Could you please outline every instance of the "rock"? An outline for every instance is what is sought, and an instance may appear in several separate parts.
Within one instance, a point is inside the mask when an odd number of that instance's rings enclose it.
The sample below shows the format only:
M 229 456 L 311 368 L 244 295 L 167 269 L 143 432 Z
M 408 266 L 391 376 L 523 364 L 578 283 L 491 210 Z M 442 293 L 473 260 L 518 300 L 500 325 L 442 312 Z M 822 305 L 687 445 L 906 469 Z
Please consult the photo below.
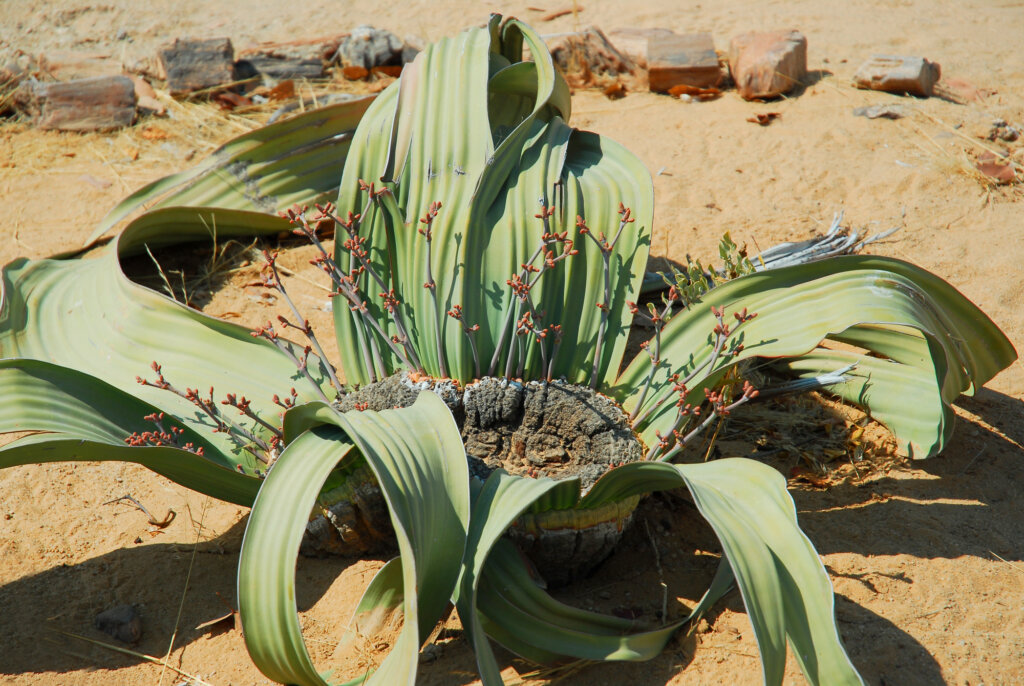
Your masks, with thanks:
M 15 94 L 16 107 L 30 115 L 35 125 L 41 128 L 74 131 L 110 130 L 130 125 L 135 118 L 136 104 L 135 87 L 131 79 L 125 76 L 107 76 L 60 83 L 43 83 L 35 81 L 23 84 Z
M 648 76 L 650 91 L 666 92 L 674 86 L 683 85 L 699 88 L 713 88 L 718 86 L 722 79 L 722 73 L 710 33 L 696 33 L 684 35 L 656 35 L 648 38 L 647 53 Z
M 129 76 L 133 83 L 138 109 L 147 111 L 158 116 L 164 116 L 166 113 L 166 107 L 158 98 L 156 93 L 148 81 L 139 76 L 133 75 Z
M 886 105 L 878 105 L 859 107 L 853 110 L 854 116 L 863 116 L 870 119 L 885 118 L 896 120 L 907 116 L 907 112 L 902 106 L 892 104 Z
M 124 643 L 131 644 L 137 643 L 142 635 L 142 628 L 141 617 L 134 605 L 126 604 L 109 609 L 97 615 L 94 619 L 94 627 L 99 630 Z
M 858 88 L 916 95 L 922 97 L 929 97 L 933 94 L 935 85 L 941 74 L 940 65 L 919 57 L 873 55 L 870 59 L 863 63 L 854 74 L 853 83 Z
M 980 88 L 968 81 L 958 78 L 944 78 L 933 86 L 933 94 L 959 104 L 967 104 L 971 102 L 981 102 L 986 98 L 996 94 L 994 90 L 986 88 Z
M 1004 158 L 1000 158 L 990 152 L 986 151 L 979 155 L 976 165 L 977 170 L 983 175 L 989 179 L 992 184 L 997 185 L 1013 183 L 1017 178 L 1013 163 Z
M 235 80 L 234 51 L 231 41 L 227 37 L 205 40 L 176 39 L 173 44 L 159 51 L 159 59 L 166 76 L 168 89 L 172 96 L 179 97 L 188 95 L 196 91 L 211 89 L 229 84 Z
M 636 66 L 631 59 L 616 48 L 600 29 L 592 26 L 581 31 L 557 36 L 547 44 L 554 63 L 565 75 L 578 75 L 584 81 L 589 81 L 595 76 L 615 77 L 633 72 Z
M 609 33 L 609 39 L 616 48 L 632 60 L 639 68 L 648 68 L 648 50 L 649 42 L 652 38 L 674 36 L 673 30 L 661 28 L 624 28 L 615 30 Z
M 319 79 L 324 78 L 325 74 L 323 63 L 318 59 L 293 58 L 267 55 L 252 55 L 235 63 L 236 74 L 240 78 L 244 78 L 248 75 L 258 75 L 274 83 L 284 80 Z
M 770 98 L 778 96 L 791 90 L 805 78 L 807 70 L 807 40 L 800 31 L 750 32 L 732 38 L 729 51 L 729 64 L 731 73 L 740 95 L 747 100 Z
M 401 55 L 401 61 L 403 65 L 412 61 L 426 46 L 426 41 L 421 37 L 414 35 L 406 35 Z
M 369 26 L 359 26 L 351 34 L 342 41 L 339 50 L 345 66 L 357 66 L 370 70 L 375 66 L 396 65 L 401 64 L 404 45 L 403 41 L 391 32 L 374 28 Z

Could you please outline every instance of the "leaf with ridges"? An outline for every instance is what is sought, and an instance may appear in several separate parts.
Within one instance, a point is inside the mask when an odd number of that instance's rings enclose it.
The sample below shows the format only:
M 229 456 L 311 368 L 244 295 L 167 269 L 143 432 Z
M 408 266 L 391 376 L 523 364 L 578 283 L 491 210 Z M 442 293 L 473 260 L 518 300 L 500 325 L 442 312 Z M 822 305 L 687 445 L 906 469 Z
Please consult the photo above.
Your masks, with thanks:
M 204 395 L 212 385 L 222 398 L 225 392 L 245 396 L 252 402 L 252 409 L 265 417 L 276 418 L 280 408 L 272 403 L 273 394 L 286 395 L 290 386 L 297 388 L 300 402 L 319 397 L 291 360 L 266 340 L 252 338 L 248 329 L 204 314 L 129 280 L 122 270 L 119 257 L 143 251 L 146 246 L 154 247 L 207 239 L 215 226 L 217 241 L 240 235 L 276 233 L 285 223 L 278 217 L 229 210 L 201 211 L 189 207 L 153 211 L 137 219 L 95 259 L 16 261 L 4 268 L 0 324 L 0 352 L 1 356 L 37 359 L 80 370 L 177 417 L 225 454 L 240 450 L 222 434 L 212 432 L 212 423 L 191 403 L 167 391 L 137 384 L 136 377 L 155 378 L 150 362 L 159 362 L 168 381 L 179 389 L 198 388 Z M 327 388 L 326 375 L 311 355 L 309 369 L 320 384 Z M 292 350 L 301 356 L 301 347 Z
M 270 473 L 254 505 L 243 544 L 239 574 L 239 603 L 247 645 L 257 666 L 269 677 L 288 684 L 324 684 L 313 666 L 303 642 L 296 614 L 294 587 L 295 560 L 309 513 L 322 486 L 338 462 L 355 446 L 373 469 L 389 507 L 401 554 L 401 576 L 389 573 L 374 580 L 368 597 L 359 605 L 360 614 L 394 605 L 397 592 L 401 594 L 405 624 L 389 655 L 370 679 L 370 684 L 414 683 L 420 645 L 443 612 L 457 580 L 469 514 L 468 470 L 458 430 L 446 406 L 433 394 L 423 394 L 411 408 L 381 412 L 319 414 L 333 425 L 314 426 L 290 443 Z M 314 414 L 306 409 L 304 421 L 314 422 Z
M 173 426 L 183 429 L 177 439 L 180 447 L 190 443 L 204 454 L 169 446 L 128 446 L 125 441 L 131 434 L 155 430 L 155 425 L 143 418 L 159 411 L 156 407 L 81 372 L 40 361 L 20 359 L 0 359 L 0 396 L 6 401 L 0 404 L 0 432 L 46 432 L 24 437 L 0 448 L 0 468 L 23 464 L 62 461 L 111 460 L 135 462 L 194 490 L 242 505 L 250 505 L 261 483 L 260 479 L 238 473 L 235 468 L 241 464 L 251 471 L 255 466 L 249 454 L 223 453 L 202 435 L 168 417 L 162 423 L 166 432 Z
M 233 138 L 192 169 L 164 177 L 144 186 L 123 200 L 103 218 L 86 243 L 92 243 L 137 209 L 160 198 L 149 210 L 176 206 L 211 207 L 268 212 L 280 211 L 293 204 L 312 204 L 329 198 L 337 186 L 352 133 L 372 100 L 371 96 L 314 110 Z
M 986 381 L 1016 358 L 1016 353 L 1005 335 L 973 304 L 943 280 L 913 265 L 891 258 L 851 256 L 744 276 L 711 290 L 698 304 L 675 316 L 662 333 L 662 358 L 673 362 L 659 368 L 642 410 L 651 414 L 638 426 L 642 439 L 651 446 L 656 440 L 655 430 L 667 433 L 674 420 L 674 403 L 668 402 L 650 412 L 672 390 L 671 373 L 683 375 L 711 357 L 712 304 L 724 308 L 726 318 L 745 307 L 759 316 L 736 330 L 745 348 L 739 356 L 724 355 L 713 368 L 708 368 L 689 385 L 695 399 L 700 396 L 702 384 L 743 359 L 798 357 L 813 351 L 825 337 L 859 336 L 863 345 L 877 344 L 881 353 L 890 345 L 894 354 L 906 354 L 906 338 L 901 349 L 891 332 L 911 327 L 927 342 L 930 372 L 936 377 L 935 391 L 919 396 L 900 396 L 905 407 L 924 412 L 926 408 L 937 408 Z M 921 432 L 896 437 L 916 456 L 927 456 L 940 451 L 948 435 L 943 423 L 946 410 L 933 413 L 924 423 L 889 421 L 895 432 L 913 425 L 932 425 Z M 631 363 L 610 391 L 628 411 L 634 409 L 650 369 L 648 357 L 642 354 Z

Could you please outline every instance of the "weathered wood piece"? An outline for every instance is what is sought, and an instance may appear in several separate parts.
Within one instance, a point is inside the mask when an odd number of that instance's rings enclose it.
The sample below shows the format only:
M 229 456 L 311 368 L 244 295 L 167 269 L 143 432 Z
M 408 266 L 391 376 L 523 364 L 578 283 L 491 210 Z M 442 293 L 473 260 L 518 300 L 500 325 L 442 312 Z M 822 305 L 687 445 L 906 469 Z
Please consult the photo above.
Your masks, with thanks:
M 14 97 L 17 107 L 31 116 L 34 124 L 40 128 L 73 131 L 110 130 L 130 125 L 135 117 L 136 109 L 135 87 L 131 79 L 125 76 L 105 76 L 59 83 L 25 82 Z
M 853 81 L 858 88 L 883 91 L 893 93 L 905 93 L 922 97 L 929 97 L 933 94 L 935 85 L 939 81 L 941 74 L 940 65 L 921 57 L 903 56 L 873 55 L 870 59 L 863 63 L 854 74 Z
M 732 76 L 740 96 L 747 100 L 772 98 L 790 91 L 807 76 L 807 40 L 801 32 L 793 31 L 751 32 L 739 35 L 732 39 L 729 52 L 729 63 Z
M 236 62 L 236 73 L 240 78 L 250 73 L 257 74 L 274 82 L 285 80 L 320 79 L 325 77 L 324 63 L 318 59 L 284 57 L 265 55 L 251 55 Z
M 234 49 L 229 38 L 218 38 L 206 40 L 176 39 L 174 43 L 159 51 L 159 58 L 166 75 L 168 89 L 172 96 L 179 97 L 186 96 L 197 91 L 215 88 L 235 81 L 234 60 Z
M 664 92 L 677 85 L 684 85 L 699 88 L 708 88 L 717 87 L 722 79 L 722 73 L 711 35 L 707 32 L 682 35 L 654 35 L 648 38 L 647 47 L 647 60 L 649 87 L 651 91 Z

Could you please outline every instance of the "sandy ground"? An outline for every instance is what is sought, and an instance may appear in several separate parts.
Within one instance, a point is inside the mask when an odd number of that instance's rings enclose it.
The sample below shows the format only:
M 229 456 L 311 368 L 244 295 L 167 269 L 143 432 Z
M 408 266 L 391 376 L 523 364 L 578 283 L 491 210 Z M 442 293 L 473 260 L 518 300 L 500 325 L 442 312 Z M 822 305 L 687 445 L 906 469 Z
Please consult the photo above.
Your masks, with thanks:
M 708 30 L 722 50 L 733 34 L 750 29 L 798 28 L 808 36 L 812 83 L 795 97 L 767 104 L 744 103 L 733 91 L 712 102 L 690 104 L 641 92 L 610 102 L 599 91 L 576 92 L 572 125 L 612 136 L 638 154 L 653 173 L 656 193 L 654 255 L 680 260 L 687 254 L 710 259 L 723 232 L 760 248 L 826 229 L 835 211 L 844 210 L 846 223 L 876 231 L 899 225 L 901 230 L 873 251 L 912 260 L 951 281 L 1002 326 L 1019 350 L 1024 344 L 1024 320 L 1018 308 L 1024 292 L 1024 201 L 1019 188 L 987 188 L 969 169 L 994 119 L 1024 123 L 1024 65 L 1019 56 L 1024 7 L 1015 2 L 760 2 L 732 0 L 669 10 L 651 0 L 622 3 L 588 1 L 581 12 L 538 26 L 546 34 L 584 26 L 661 26 L 679 31 Z M 833 577 L 839 628 L 853 660 L 870 684 L 1011 684 L 1024 682 L 1024 460 L 1024 370 L 1018 362 L 961 405 L 957 436 L 943 454 L 924 463 L 889 460 L 835 468 L 825 489 L 792 484 L 801 521 Z M 135 650 L 160 657 L 170 652 L 169 665 L 214 684 L 267 684 L 250 663 L 238 632 L 209 633 L 193 629 L 233 603 L 235 570 L 246 511 L 208 500 L 133 465 L 26 466 L 0 473 L 0 684 L 176 684 L 186 676 L 60 633 L 107 640 L 91 626 L 95 614 L 118 603 L 138 604 L 145 634 Z M 188 165 L 253 122 L 194 114 L 101 136 L 38 132 L 20 124 L 0 124 L 0 260 L 43 256 L 79 245 L 105 211 L 138 185 Z M 364 23 L 431 40 L 486 18 L 486 6 L 475 2 L 369 4 L 294 0 L 285 11 L 269 0 L 228 3 L 112 0 L 102 4 L 30 0 L 0 4 L 0 47 L 30 52 L 65 51 L 114 57 L 148 55 L 175 36 L 230 36 L 237 47 L 341 32 Z M 661 603 L 660 581 L 668 584 L 670 617 L 698 598 L 714 569 L 717 545 L 694 511 L 673 498 L 658 498 L 646 505 L 646 523 L 594 577 L 565 596 L 588 608 L 636 607 L 651 619 Z M 681 636 L 650 664 L 592 666 L 564 677 L 568 684 L 746 684 L 760 681 L 754 637 L 735 593 L 690 637 Z M 380 658 L 382 646 L 335 650 L 349 612 L 380 561 L 343 562 L 301 560 L 298 599 L 308 644 L 319 663 L 352 677 Z M 847 84 L 860 61 L 875 53 L 922 55 L 941 63 L 944 74 L 996 93 L 969 105 L 854 90 Z M 441 636 L 439 658 L 422 666 L 423 684 L 472 684 L 475 673 L 471 654 L 454 620 Z M 255 290 L 243 288 L 244 270 L 207 302 L 206 309 L 253 323 L 267 314 Z M 142 512 L 105 502 L 129 493 L 158 516 L 172 508 L 179 515 L 167 529 L 151 531 Z M 869 120 L 850 113 L 856 106 L 899 102 L 912 112 L 902 121 Z M 498 3 L 493 9 L 529 20 L 541 16 L 523 3 Z M 296 280 L 299 296 L 315 307 L 323 299 L 319 290 Z M 783 116 L 764 128 L 746 122 L 746 117 L 771 110 Z M 510 682 L 531 670 L 502 653 Z M 168 138 L 144 137 L 146 126 L 160 127 Z M 786 682 L 803 682 L 791 660 Z M 1017 162 L 1024 162 L 1021 142 L 1009 144 Z M 777 464 L 788 471 L 800 457 L 794 454 Z

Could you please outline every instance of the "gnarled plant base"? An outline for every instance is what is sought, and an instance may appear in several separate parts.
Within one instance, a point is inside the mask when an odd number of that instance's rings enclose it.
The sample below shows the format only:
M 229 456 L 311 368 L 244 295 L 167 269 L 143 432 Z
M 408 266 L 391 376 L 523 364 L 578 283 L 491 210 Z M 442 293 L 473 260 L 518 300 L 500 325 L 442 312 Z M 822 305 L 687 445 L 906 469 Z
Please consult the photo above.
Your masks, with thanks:
M 643 447 L 631 430 L 626 416 L 614 402 L 588 388 L 560 382 L 521 382 L 487 377 L 466 387 L 462 392 L 452 380 L 413 379 L 404 372 L 345 396 L 338 404 L 341 411 L 382 410 L 411 405 L 421 391 L 430 390 L 446 401 L 460 427 L 472 476 L 481 480 L 499 468 L 516 475 L 559 479 L 577 477 L 584 492 L 590 489 L 599 477 L 614 466 L 643 459 Z M 587 574 L 610 554 L 628 526 L 640 498 L 634 497 L 599 508 L 550 510 L 523 514 L 508 533 L 536 566 L 541 576 L 551 585 L 562 585 Z M 319 512 L 310 520 L 302 549 L 305 554 L 361 554 L 379 552 L 390 545 L 392 534 L 385 504 L 367 467 L 353 468 L 341 484 L 321 497 Z

